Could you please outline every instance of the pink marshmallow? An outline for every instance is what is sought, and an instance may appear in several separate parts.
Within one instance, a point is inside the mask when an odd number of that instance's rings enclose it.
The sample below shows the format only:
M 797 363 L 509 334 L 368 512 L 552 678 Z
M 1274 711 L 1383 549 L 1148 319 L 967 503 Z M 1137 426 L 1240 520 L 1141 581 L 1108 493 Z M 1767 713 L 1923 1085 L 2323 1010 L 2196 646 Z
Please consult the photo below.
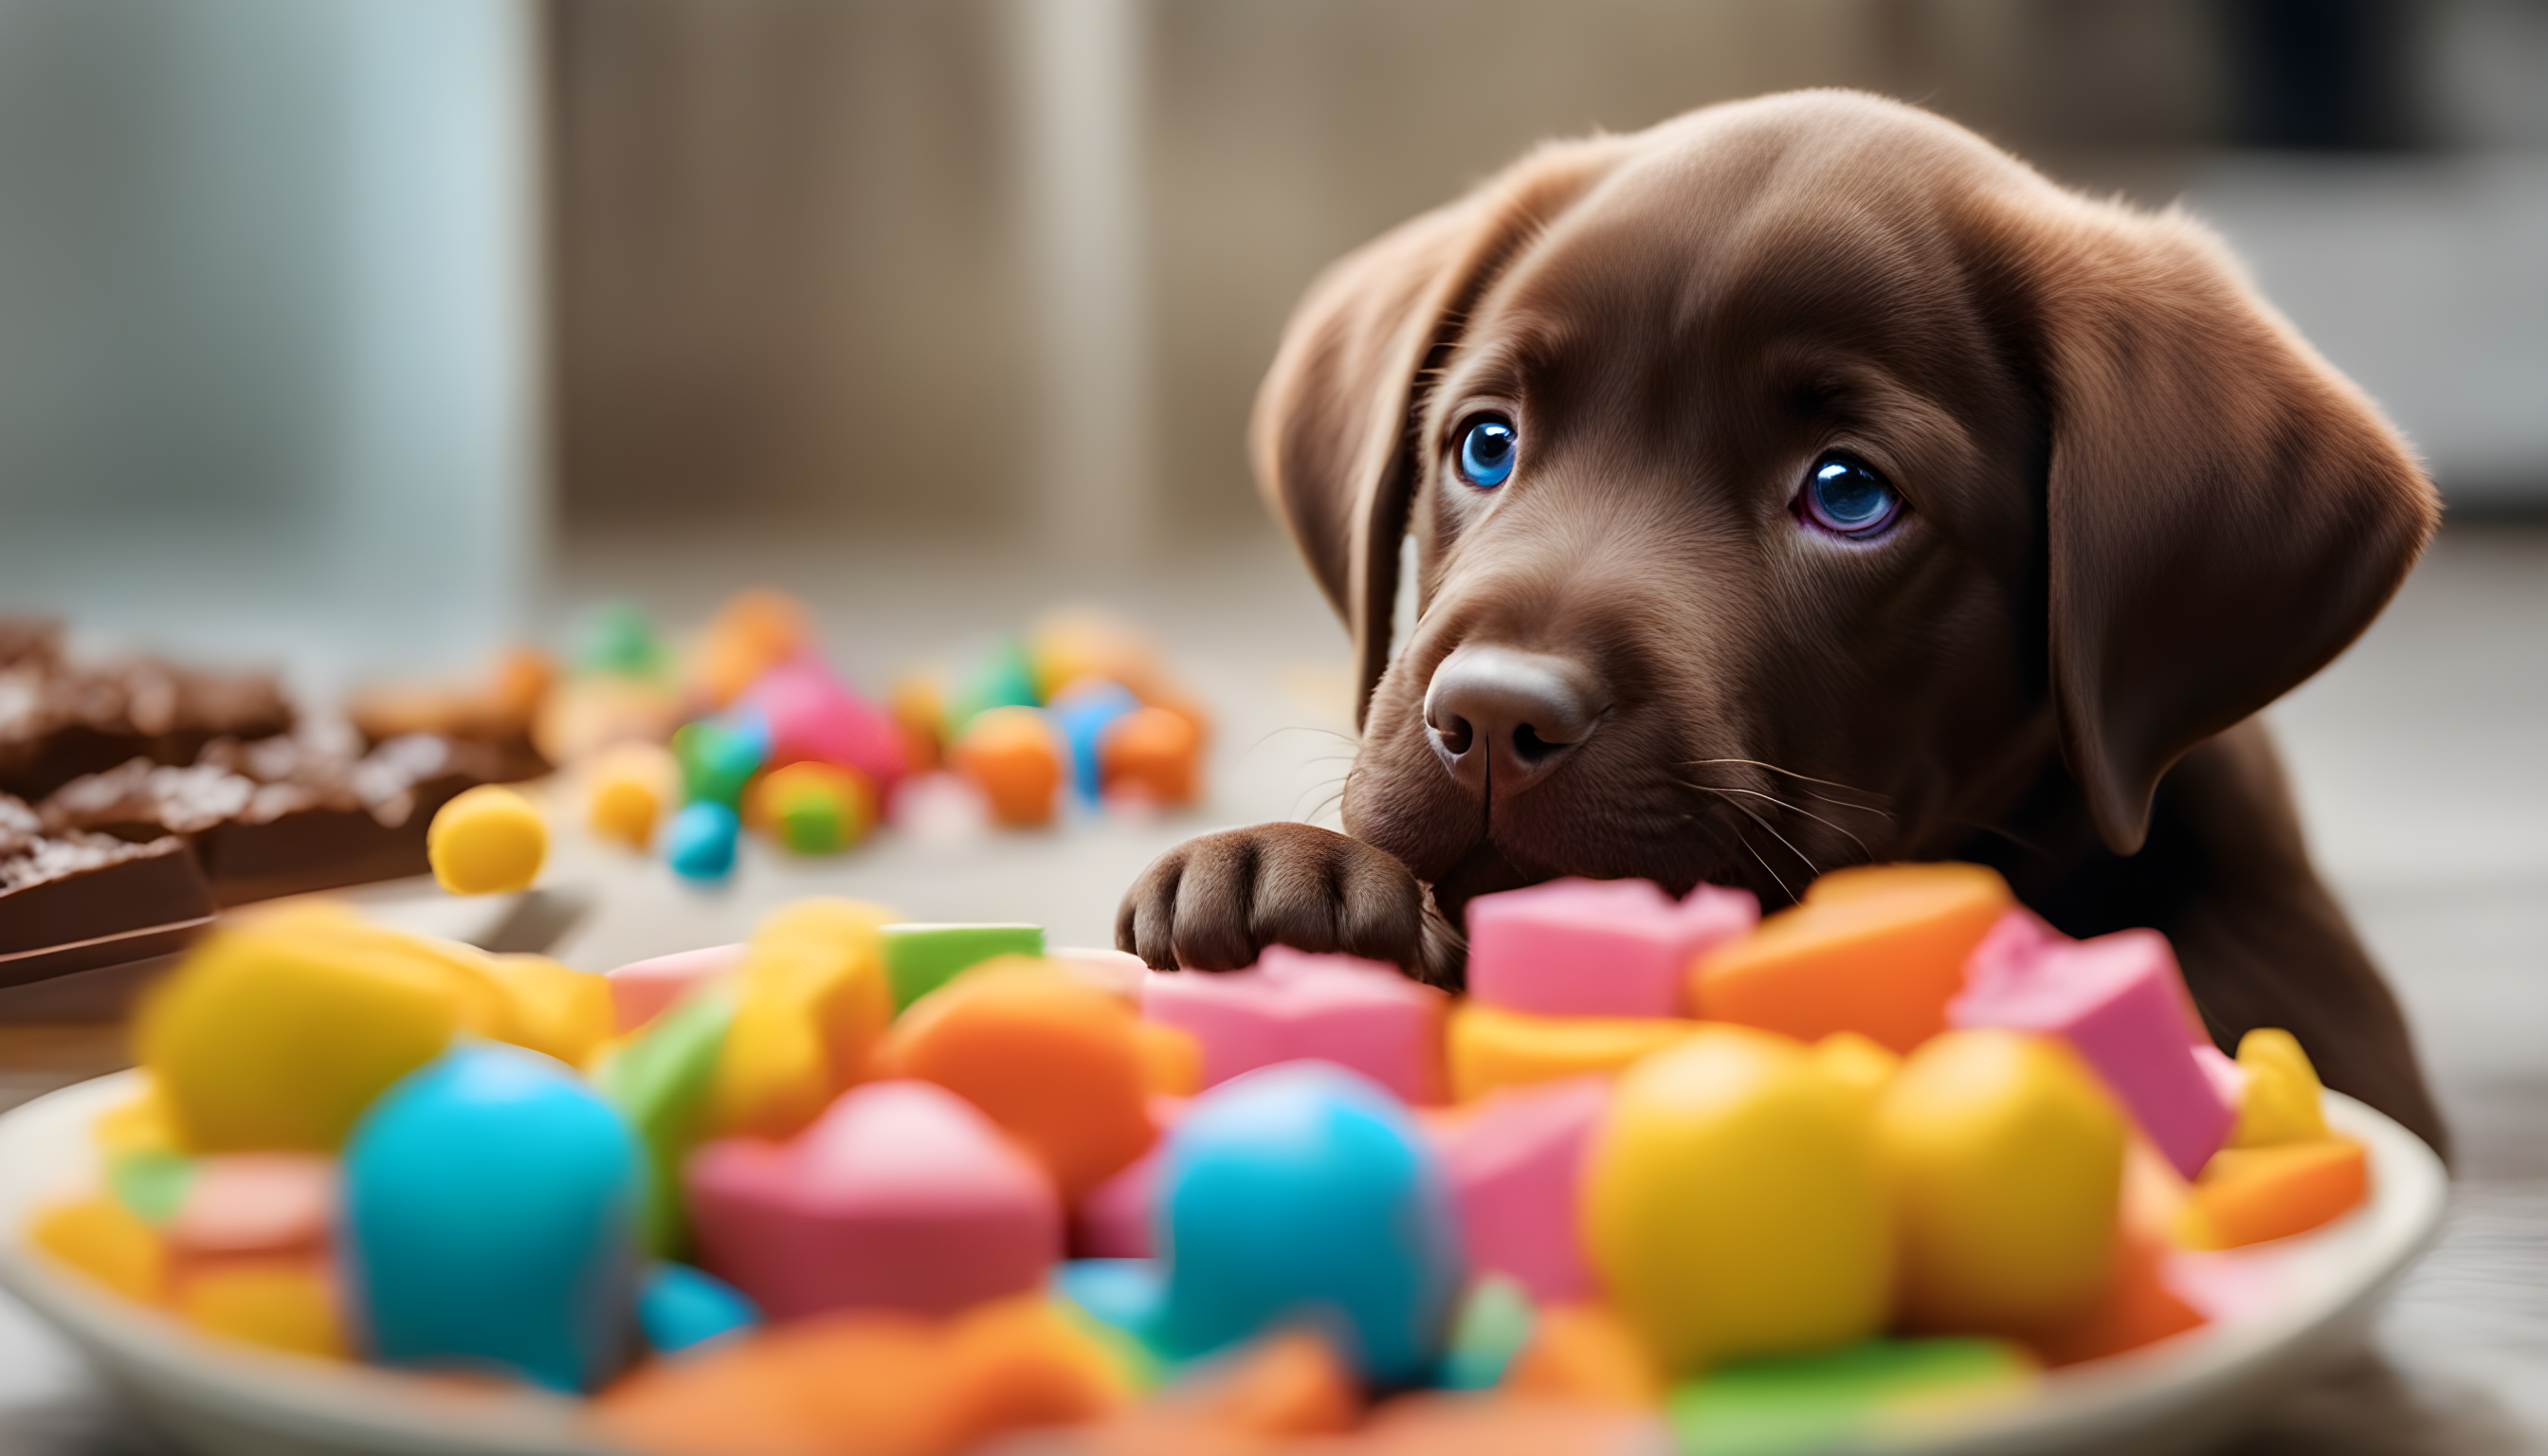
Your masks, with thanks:
M 1651 881 L 1568 879 L 1478 897 L 1467 906 L 1469 991 L 1481 1003 L 1538 1015 L 1664 1017 L 1682 1014 L 1687 969 L 1696 956 L 1750 932 L 1759 920 L 1759 902 L 1749 891 L 1702 884 L 1678 903 Z
M 1141 993 L 1144 1016 L 1193 1034 L 1204 1046 L 1203 1084 L 1207 1088 L 1261 1066 L 1294 1059 L 1324 1059 L 1363 1073 L 1409 1102 L 1438 1102 L 1442 1086 L 1442 1024 L 1449 998 L 1442 990 L 1409 980 L 1390 964 L 1342 956 L 1310 954 L 1279 946 L 1265 948 L 1255 967 L 1235 972 L 1159 971 L 1147 975 Z
M 756 681 L 743 701 L 762 714 L 772 734 L 771 768 L 810 760 L 858 770 L 866 774 L 880 792 L 889 789 L 908 768 L 900 731 L 887 713 L 838 682 L 818 661 L 803 657 L 775 667 Z
M 2049 931 L 2013 932 L 2006 917 L 1974 952 L 1964 990 L 1948 1006 L 1949 1022 L 1955 1027 L 2001 1027 L 2061 1036 L 2090 1063 L 2154 1144 L 2183 1175 L 2192 1178 L 2220 1145 L 2235 1120 L 2235 1102 L 2203 1064 L 2187 1035 L 2183 979 L 2165 937 L 2150 929 L 2128 930 L 2082 942 L 2071 942 Z
M 695 987 L 730 972 L 740 965 L 747 948 L 740 943 L 673 954 L 631 963 L 607 972 L 613 1007 L 614 1033 L 624 1034 L 650 1021 Z
M 775 1320 L 839 1308 L 895 1308 L 936 1315 L 1037 1288 L 1062 1253 L 1062 1213 L 1047 1174 L 969 1103 L 933 1083 L 889 1079 L 851 1088 L 803 1133 L 784 1145 L 741 1138 L 710 1142 L 691 1156 L 683 1176 L 703 1266 L 745 1291 Z
M 1609 1079 L 1589 1076 L 1495 1092 L 1462 1110 L 1467 1114 L 1426 1124 L 1453 1190 L 1467 1257 L 1474 1273 L 1502 1273 L 1519 1282 L 1535 1302 L 1543 1305 L 1581 1300 L 1594 1293 L 1594 1282 L 1580 1247 L 1578 1209 L 1582 1169 L 1593 1133 L 1609 1103 Z

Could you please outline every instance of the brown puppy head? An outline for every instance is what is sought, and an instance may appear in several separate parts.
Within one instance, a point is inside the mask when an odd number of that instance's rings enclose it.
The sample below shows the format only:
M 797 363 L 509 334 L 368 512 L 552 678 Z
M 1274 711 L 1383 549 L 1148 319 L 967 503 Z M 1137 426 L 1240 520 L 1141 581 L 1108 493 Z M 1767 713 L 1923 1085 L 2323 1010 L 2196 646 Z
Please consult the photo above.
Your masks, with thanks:
M 2437 521 L 2433 492 L 2377 411 L 2247 290 L 2200 225 L 2077 198 L 1938 117 L 1861 94 L 1811 91 L 1705 109 L 1635 135 L 1551 146 L 1339 262 L 1307 295 L 1260 395 L 1252 432 L 1259 480 L 1355 634 L 1365 736 L 1343 802 L 1348 831 L 1402 859 L 1445 900 L 1561 873 L 1747 883 L 1775 899 L 1835 864 L 1942 853 L 2001 813 L 2057 750 L 2110 848 L 2138 848 L 2156 780 L 2187 748 L 2252 713 L 2331 659 L 2384 604 Z M 1417 543 L 1419 615 L 1393 658 L 1391 622 L 1403 536 Z

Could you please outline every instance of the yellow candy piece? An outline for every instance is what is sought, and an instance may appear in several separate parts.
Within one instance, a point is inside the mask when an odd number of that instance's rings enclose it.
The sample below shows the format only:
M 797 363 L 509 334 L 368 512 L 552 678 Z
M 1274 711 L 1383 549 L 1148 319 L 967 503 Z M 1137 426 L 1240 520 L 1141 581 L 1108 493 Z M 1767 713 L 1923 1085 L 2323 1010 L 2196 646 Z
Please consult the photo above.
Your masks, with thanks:
M 680 765 L 668 748 L 654 742 L 628 742 L 612 745 L 597 756 L 589 779 L 588 822 L 594 835 L 643 851 L 651 844 L 659 820 L 678 800 L 681 782 Z
M 1826 1036 L 1812 1046 L 1816 1061 L 1828 1072 L 1860 1095 L 1870 1112 L 1903 1063 L 1902 1057 L 1871 1039 L 1856 1032 L 1842 1031 Z
M 318 1260 L 257 1260 L 205 1269 L 185 1279 L 173 1302 L 179 1317 L 208 1333 L 268 1348 L 323 1358 L 346 1359 L 348 1351 L 327 1280 Z
M 2290 1032 L 2274 1028 L 2256 1028 L 2240 1039 L 2235 1059 L 2246 1074 L 2236 1119 L 2226 1145 L 2239 1149 L 2317 1140 L 2329 1137 L 2321 1106 L 2321 1085 L 2303 1047 Z
M 815 899 L 783 907 L 758 929 L 737 973 L 737 1008 L 725 1039 L 710 1095 L 710 1125 L 720 1135 L 746 1134 L 774 1138 L 789 1137 L 814 1119 L 840 1091 L 869 1075 L 876 1045 L 893 1018 L 879 930 L 900 918 L 889 909 L 848 900 Z
M 364 1108 L 393 1082 L 441 1053 L 460 1022 L 460 996 L 448 966 L 391 936 L 353 933 L 366 928 L 342 913 L 303 912 L 256 917 L 204 940 L 141 1007 L 136 1034 L 136 1054 L 159 1086 L 177 1141 L 190 1151 L 335 1150 Z
M 176 1137 L 164 1101 L 156 1082 L 146 1082 L 143 1092 L 100 1115 L 91 1130 L 99 1150 L 110 1158 L 127 1154 L 177 1150 Z
M 1465 1000 L 1454 1006 L 1448 1021 L 1446 1050 L 1448 1076 L 1453 1099 L 1465 1101 L 1502 1088 L 1617 1070 L 1653 1052 L 1690 1038 L 1702 1024 L 1679 1018 L 1562 1017 L 1523 1013 Z
M 2128 1123 L 2108 1092 L 2068 1046 L 2053 1039 L 2001 1030 L 1968 1030 L 1944 1033 L 1912 1052 L 1878 1104 L 1874 1126 L 1892 1186 L 1901 1264 L 1898 1296 L 1905 1320 L 1926 1332 L 2021 1335 L 2052 1329 L 2093 1306 L 2109 1285 L 2117 1243 Z
M 110 1194 L 103 1193 L 76 1201 L 54 1205 L 40 1212 L 33 1221 L 28 1234 L 35 1247 L 129 1299 L 151 1304 L 162 1296 L 167 1275 L 168 1253 L 163 1236 Z
M 1642 1337 L 1672 1379 L 1721 1359 L 1808 1353 L 1847 1346 L 1878 1331 L 1887 1317 L 1893 1233 L 1874 1138 L 1859 1097 L 1791 1039 L 1742 1028 L 1705 1024 L 1685 1041 L 1646 1057 L 1622 1073 L 1592 1149 L 1583 1192 L 1583 1238 L 1612 1306 Z
M 612 1033 L 613 1005 L 607 976 L 572 969 L 548 957 L 534 955 L 500 955 L 486 957 L 486 971 L 504 996 L 508 1025 L 497 1039 L 548 1054 L 575 1067 L 583 1064 Z
M 539 872 L 547 851 L 547 828 L 537 809 L 517 791 L 501 785 L 482 784 L 464 791 L 441 806 L 427 830 L 427 857 L 437 882 L 449 893 L 470 895 L 517 892 L 529 887 Z

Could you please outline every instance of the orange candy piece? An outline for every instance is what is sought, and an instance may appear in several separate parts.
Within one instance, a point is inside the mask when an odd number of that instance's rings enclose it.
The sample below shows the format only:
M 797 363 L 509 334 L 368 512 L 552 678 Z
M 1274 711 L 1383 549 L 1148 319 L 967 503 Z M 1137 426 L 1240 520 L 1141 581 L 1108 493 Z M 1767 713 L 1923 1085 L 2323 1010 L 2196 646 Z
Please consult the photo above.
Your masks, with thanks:
M 2368 1167 L 2364 1146 L 2348 1138 L 2330 1138 L 2319 1141 L 2220 1150 L 2201 1172 L 2176 1228 L 2179 1241 L 2190 1247 L 2213 1249 L 2235 1247 L 2303 1232 L 2328 1223 L 2361 1203 L 2369 1192 Z
M 2073 1322 L 2028 1341 L 2048 1366 L 2066 1365 L 2134 1349 L 2205 1323 L 2205 1317 L 2166 1287 L 2160 1275 L 2165 1243 L 2146 1233 L 2127 1228 L 2118 1241 L 2108 1290 L 2088 1313 Z
M 1106 732 L 1100 746 L 1100 775 L 1105 791 L 1140 797 L 1159 804 L 1175 805 L 1191 802 L 1199 795 L 1202 736 L 1193 718 L 1160 706 L 1144 706 L 1123 717 Z
M 1138 1016 L 1119 999 L 1042 963 L 976 968 L 913 1004 L 895 1024 L 882 1051 L 883 1074 L 934 1081 L 970 1101 L 1048 1168 L 1065 1203 L 1072 1203 L 1145 1152 L 1155 1136 L 1147 1108 L 1150 1072 Z
M 753 1333 L 693 1357 L 650 1364 L 598 1396 L 592 1411 L 604 1437 L 632 1449 L 669 1456 L 948 1456 L 1006 1430 L 1086 1422 L 1113 1413 L 1131 1401 L 1131 1390 L 1101 1347 L 1037 1297 L 984 1305 L 941 1325 L 904 1314 L 870 1311 L 839 1312 Z
M 1013 706 L 994 708 L 977 715 L 949 752 L 948 764 L 982 789 L 995 822 L 1014 827 L 1040 827 L 1052 821 L 1063 774 L 1064 750 L 1060 738 L 1037 709 Z
M 1529 1340 L 1503 1377 L 1502 1388 L 1515 1394 L 1608 1407 L 1642 1409 L 1660 1407 L 1666 1390 L 1654 1358 L 1631 1327 L 1606 1305 L 1559 1305 L 1540 1311 Z
M 804 606 L 786 593 L 764 589 L 744 592 L 726 602 L 712 619 L 700 643 L 693 664 L 693 679 L 698 689 L 709 705 L 719 709 L 731 703 L 771 669 L 811 645 L 811 631 Z
M 111 1195 L 103 1193 L 73 1202 L 55 1205 L 37 1214 L 29 1229 L 30 1242 L 55 1259 L 102 1284 L 127 1299 L 155 1304 L 165 1293 L 169 1256 L 164 1236 Z
M 1690 976 L 1690 998 L 1700 1017 L 1772 1030 L 1810 1042 L 1841 1031 L 1854 1031 L 1892 1050 L 1904 1054 L 1947 1027 L 1945 1006 L 1962 986 L 1965 959 L 2013 899 L 2003 879 L 1985 866 L 1960 864 L 1865 865 L 1831 872 L 1812 882 L 1798 905 L 1765 919 L 1755 934 L 1718 949 L 1696 962 Z

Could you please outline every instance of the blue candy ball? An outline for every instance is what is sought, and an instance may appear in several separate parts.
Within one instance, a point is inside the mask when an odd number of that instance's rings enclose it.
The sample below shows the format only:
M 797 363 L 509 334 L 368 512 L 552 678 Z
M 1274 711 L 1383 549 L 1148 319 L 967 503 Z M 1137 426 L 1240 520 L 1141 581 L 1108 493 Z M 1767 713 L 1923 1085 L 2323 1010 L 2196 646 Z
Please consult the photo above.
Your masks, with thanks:
M 386 1363 L 494 1370 L 561 1391 L 592 1390 L 615 1374 L 631 1350 L 640 1160 L 635 1138 L 618 1115 L 558 1061 L 510 1046 L 471 1042 L 397 1082 L 364 1114 L 344 1150 L 342 1223 L 348 1278 L 368 1353 Z
M 684 805 L 673 818 L 665 834 L 666 857 L 675 872 L 690 880 L 712 881 L 725 879 L 733 871 L 741 826 L 736 810 L 715 800 L 697 800 Z
M 1330 1063 L 1282 1063 L 1234 1079 L 1200 1097 L 1166 1141 L 1154 1218 L 1167 1274 L 1165 1292 L 1145 1336 L 1169 1359 L 1192 1358 L 1286 1323 L 1308 1323 L 1329 1337 L 1366 1378 L 1384 1386 L 1415 1384 L 1430 1374 L 1442 1349 L 1465 1273 L 1452 1201 L 1443 1170 L 1404 1107 L 1376 1083 Z

